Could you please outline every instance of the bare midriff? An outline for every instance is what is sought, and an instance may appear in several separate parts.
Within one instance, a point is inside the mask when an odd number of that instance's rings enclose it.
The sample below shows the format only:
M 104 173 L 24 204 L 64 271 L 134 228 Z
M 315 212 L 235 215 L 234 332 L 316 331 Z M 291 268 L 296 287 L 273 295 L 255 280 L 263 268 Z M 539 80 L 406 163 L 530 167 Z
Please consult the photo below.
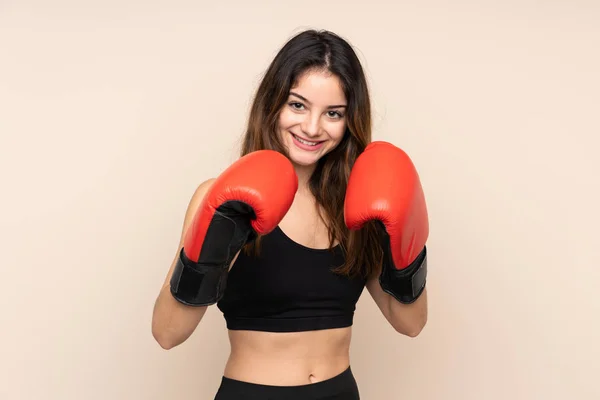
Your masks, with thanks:
M 344 328 L 304 332 L 284 333 L 277 333 L 250 331 L 229 331 L 231 350 L 224 372 L 225 377 L 246 382 L 266 385 L 281 386 L 289 386 L 302 385 L 323 381 L 339 375 L 349 367 L 349 351 L 351 339 L 351 327 Z

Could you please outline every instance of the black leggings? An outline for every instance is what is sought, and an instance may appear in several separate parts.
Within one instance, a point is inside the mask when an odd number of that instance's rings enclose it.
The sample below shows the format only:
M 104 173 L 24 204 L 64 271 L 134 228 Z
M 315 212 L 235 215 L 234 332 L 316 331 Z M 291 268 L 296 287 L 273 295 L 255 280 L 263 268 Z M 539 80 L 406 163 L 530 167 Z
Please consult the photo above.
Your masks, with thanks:
M 312 384 L 301 385 L 297 386 L 273 386 L 250 383 L 223 377 L 221 384 L 214 400 L 329 400 L 360 400 L 358 386 L 349 366 L 344 372 L 330 379 Z

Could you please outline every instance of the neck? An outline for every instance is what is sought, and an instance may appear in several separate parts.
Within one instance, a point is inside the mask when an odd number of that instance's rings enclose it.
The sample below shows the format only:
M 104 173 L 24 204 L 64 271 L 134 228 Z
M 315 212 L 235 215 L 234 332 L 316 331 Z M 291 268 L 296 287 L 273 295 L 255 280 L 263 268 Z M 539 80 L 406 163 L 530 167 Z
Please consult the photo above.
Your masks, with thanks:
M 314 171 L 315 167 L 314 165 L 308 166 L 303 166 L 295 165 L 295 169 L 298 180 L 298 191 L 309 191 L 309 181 L 311 176 Z

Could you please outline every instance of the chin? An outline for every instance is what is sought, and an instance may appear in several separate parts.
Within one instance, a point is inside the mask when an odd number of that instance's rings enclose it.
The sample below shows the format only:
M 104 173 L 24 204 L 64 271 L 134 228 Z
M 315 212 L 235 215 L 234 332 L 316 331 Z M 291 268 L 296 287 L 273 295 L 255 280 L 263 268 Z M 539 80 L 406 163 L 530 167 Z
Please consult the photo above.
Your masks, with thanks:
M 290 161 L 295 165 L 303 167 L 310 167 L 314 165 L 318 162 L 321 157 L 319 154 L 319 156 L 310 154 L 300 154 L 292 149 L 292 150 L 288 152 Z

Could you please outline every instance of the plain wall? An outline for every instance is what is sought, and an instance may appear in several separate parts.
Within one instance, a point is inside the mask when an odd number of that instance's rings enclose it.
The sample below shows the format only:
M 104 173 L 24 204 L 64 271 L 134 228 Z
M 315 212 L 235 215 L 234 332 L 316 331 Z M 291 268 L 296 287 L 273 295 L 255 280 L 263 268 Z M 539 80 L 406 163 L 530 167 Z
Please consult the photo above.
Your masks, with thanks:
M 374 139 L 390 141 L 408 151 L 419 169 L 430 211 L 429 323 L 415 339 L 400 336 L 387 324 L 366 291 L 357 307 L 351 353 L 353 366 L 364 400 L 600 399 L 599 191 L 600 99 L 600 2 L 591 0 L 418 2 L 280 1 L 36 1 L 0 0 L 0 171 L 1 183 L 0 398 L 4 400 L 213 399 L 229 349 L 223 316 L 213 306 L 189 341 L 170 351 L 162 350 L 151 336 L 152 306 L 175 253 L 187 204 L 196 186 L 235 161 L 250 101 L 259 79 L 280 46 L 301 28 L 327 28 L 351 40 L 364 64 L 372 91 L 374 110 Z

